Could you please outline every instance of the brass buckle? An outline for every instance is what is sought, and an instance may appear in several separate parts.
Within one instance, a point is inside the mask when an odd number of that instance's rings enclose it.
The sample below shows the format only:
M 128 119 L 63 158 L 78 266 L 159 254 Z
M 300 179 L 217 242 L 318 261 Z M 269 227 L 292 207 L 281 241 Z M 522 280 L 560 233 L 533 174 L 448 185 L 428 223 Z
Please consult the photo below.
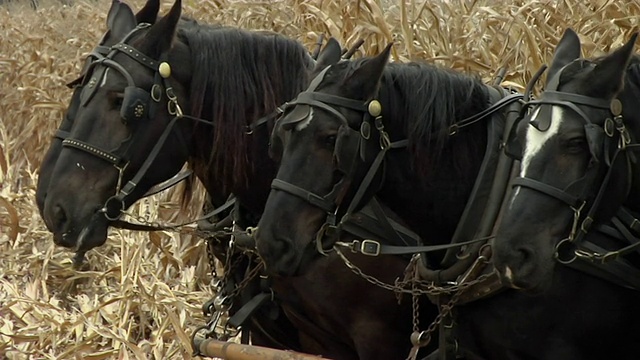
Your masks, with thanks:
M 372 240 L 367 239 L 365 240 L 361 240 L 359 248 L 360 252 L 364 255 L 371 256 L 378 256 L 380 253 L 381 244 L 379 242 Z

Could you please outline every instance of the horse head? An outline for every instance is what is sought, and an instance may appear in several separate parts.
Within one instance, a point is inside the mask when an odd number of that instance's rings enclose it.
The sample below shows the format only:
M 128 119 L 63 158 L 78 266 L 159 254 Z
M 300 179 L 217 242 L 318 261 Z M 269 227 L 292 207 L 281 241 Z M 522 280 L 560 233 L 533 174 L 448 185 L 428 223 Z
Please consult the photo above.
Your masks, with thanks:
M 76 249 L 79 255 L 105 242 L 109 223 L 120 216 L 120 212 L 137 200 L 152 186 L 169 178 L 180 170 L 189 155 L 185 145 L 188 135 L 184 122 L 175 121 L 182 115 L 181 107 L 188 107 L 188 90 L 185 85 L 189 80 L 189 49 L 174 38 L 181 11 L 181 1 L 177 0 L 167 15 L 152 23 L 138 24 L 131 11 L 110 11 L 108 19 L 109 37 L 121 40 L 113 45 L 106 55 L 97 54 L 87 70 L 78 95 L 74 97 L 70 109 L 73 116 L 73 123 L 49 177 L 43 214 L 47 227 L 53 232 L 55 244 Z M 156 160 L 147 161 L 148 155 L 153 152 Z
M 518 136 L 524 146 L 520 174 L 513 182 L 514 189 L 495 239 L 495 263 L 503 278 L 515 287 L 542 292 L 551 282 L 555 259 L 564 262 L 575 260 L 575 250 L 586 233 L 597 224 L 609 220 L 628 197 L 632 188 L 633 158 L 629 142 L 639 134 L 634 132 L 637 97 L 630 96 L 633 85 L 624 81 L 635 41 L 636 34 L 623 46 L 609 55 L 596 60 L 580 59 L 580 40 L 570 28 L 558 43 L 546 81 L 545 89 L 540 98 L 529 102 L 529 114 L 518 126 Z
M 374 100 L 383 71 L 388 61 L 391 44 L 379 56 L 353 61 L 340 61 L 340 47 L 336 41 L 330 40 L 319 56 L 314 72 L 315 76 L 308 89 L 287 105 L 283 115 L 277 122 L 273 132 L 272 151 L 281 161 L 279 169 L 258 227 L 257 248 L 271 272 L 282 275 L 289 275 L 301 272 L 305 264 L 318 254 L 313 240 L 322 242 L 323 235 L 328 235 L 346 212 L 357 208 L 358 204 L 352 205 L 358 184 L 362 183 L 382 144 L 387 145 L 388 138 L 382 139 L 378 128 L 381 112 L 380 103 Z M 367 181 L 374 184 L 380 176 L 381 171 L 375 171 Z M 355 201 L 361 204 L 364 196 Z
M 63 119 L 47 151 L 44 156 L 40 166 L 37 186 L 36 191 L 36 202 L 41 215 L 44 217 L 44 206 L 48 187 L 51 180 L 51 176 L 56 163 L 62 149 L 62 142 L 68 135 L 73 125 L 76 114 L 80 105 L 80 95 L 84 87 L 82 84 L 91 63 L 97 56 L 103 56 L 107 54 L 111 46 L 123 39 L 116 37 L 123 34 L 109 30 L 114 24 L 115 19 L 118 19 L 131 22 L 131 26 L 135 26 L 140 23 L 154 23 L 157 17 L 160 4 L 160 0 L 148 0 L 144 7 L 140 11 L 134 15 L 132 9 L 126 4 L 122 2 L 114 0 L 107 16 L 108 31 L 103 36 L 98 45 L 86 59 L 80 76 L 75 80 L 66 85 L 73 90 L 71 98 Z

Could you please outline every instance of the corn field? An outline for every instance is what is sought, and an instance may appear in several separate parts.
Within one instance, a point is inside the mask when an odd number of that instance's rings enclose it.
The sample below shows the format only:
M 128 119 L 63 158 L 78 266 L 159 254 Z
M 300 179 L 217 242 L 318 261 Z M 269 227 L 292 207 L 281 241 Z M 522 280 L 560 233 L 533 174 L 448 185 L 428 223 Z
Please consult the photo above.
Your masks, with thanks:
M 200 309 L 203 302 L 211 298 L 210 273 L 203 241 L 188 232 L 140 233 L 111 229 L 106 245 L 88 253 L 88 270 L 73 270 L 70 252 L 55 246 L 39 215 L 34 201 L 39 164 L 63 115 L 72 92 L 64 86 L 79 75 L 84 58 L 106 29 L 105 17 L 111 1 L 92 2 L 41 0 L 35 10 L 30 2 L 11 1 L 0 7 L 0 359 L 178 359 L 191 357 L 190 332 L 205 321 Z M 268 29 L 298 39 L 312 50 L 320 34 L 337 38 L 341 44 L 351 45 L 361 38 L 366 41 L 355 56 L 375 54 L 393 40 L 393 61 L 425 61 L 467 72 L 490 82 L 500 68 L 507 68 L 504 84 L 522 91 L 527 81 L 540 66 L 551 59 L 553 49 L 566 27 L 571 27 L 582 37 L 584 57 L 599 56 L 621 45 L 637 27 L 640 16 L 640 1 L 580 0 L 421 0 L 279 0 L 273 1 L 185 0 L 182 13 L 203 23 L 218 23 L 252 29 Z M 180 210 L 178 191 L 170 190 L 135 204 L 131 212 L 146 218 L 172 223 L 197 216 L 204 196 L 201 190 L 187 210 Z M 137 0 L 127 2 L 137 11 L 145 1 Z M 163 3 L 164 12 L 172 4 Z

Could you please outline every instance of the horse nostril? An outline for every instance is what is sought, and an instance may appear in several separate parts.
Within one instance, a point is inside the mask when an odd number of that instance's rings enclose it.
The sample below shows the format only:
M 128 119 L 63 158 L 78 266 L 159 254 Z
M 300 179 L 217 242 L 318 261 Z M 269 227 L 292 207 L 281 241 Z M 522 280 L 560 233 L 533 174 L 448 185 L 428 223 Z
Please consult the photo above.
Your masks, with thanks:
M 532 256 L 532 252 L 529 249 L 525 248 L 521 248 L 517 250 L 517 251 L 521 264 L 524 264 L 530 261 L 531 261 Z
M 56 230 L 64 230 L 66 224 L 68 220 L 66 212 L 63 207 L 59 204 L 58 204 L 54 206 L 53 213 L 54 226 Z

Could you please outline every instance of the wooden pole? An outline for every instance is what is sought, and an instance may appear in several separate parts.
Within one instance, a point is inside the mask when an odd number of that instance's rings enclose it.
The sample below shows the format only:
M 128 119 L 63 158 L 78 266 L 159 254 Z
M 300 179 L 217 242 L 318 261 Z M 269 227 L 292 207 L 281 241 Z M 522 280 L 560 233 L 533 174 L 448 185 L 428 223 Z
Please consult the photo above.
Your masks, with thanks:
M 326 359 L 319 356 L 312 355 L 291 351 L 280 350 L 257 346 L 226 342 L 213 339 L 194 339 L 194 344 L 199 353 L 207 357 L 216 357 L 228 360 L 311 360 Z

